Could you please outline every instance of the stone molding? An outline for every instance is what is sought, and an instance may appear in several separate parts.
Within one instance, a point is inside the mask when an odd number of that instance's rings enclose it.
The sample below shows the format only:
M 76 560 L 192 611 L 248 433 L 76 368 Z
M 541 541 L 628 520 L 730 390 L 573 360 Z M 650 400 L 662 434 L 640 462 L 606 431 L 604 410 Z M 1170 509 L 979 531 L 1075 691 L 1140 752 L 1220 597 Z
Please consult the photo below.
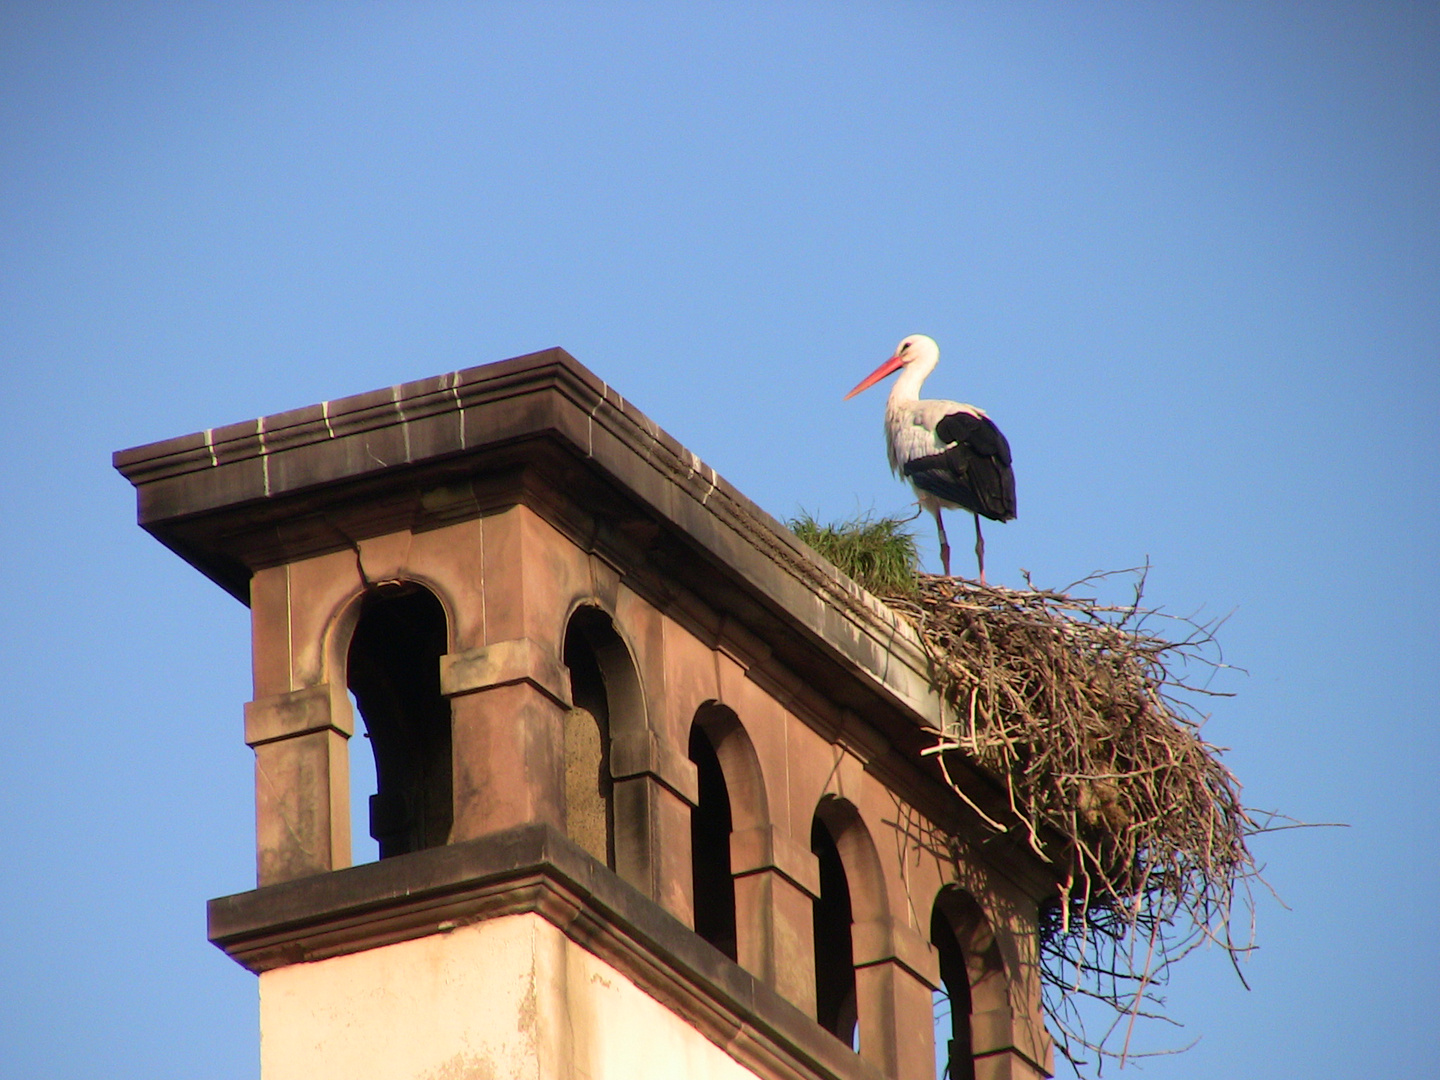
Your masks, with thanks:
M 1041 1075 L 1050 1076 L 1053 1070 L 1050 1036 L 1042 1029 L 1037 1033 L 1027 1023 L 1019 1022 L 1009 1008 L 1003 1008 L 970 1014 L 972 1055 L 978 1063 L 984 1059 L 1013 1055 Z
M 564 708 L 570 708 L 569 674 L 552 650 L 540 643 L 526 637 L 491 643 L 485 646 L 442 656 L 440 678 L 442 695 L 450 697 L 517 682 L 528 682 Z
M 254 973 L 292 964 L 311 962 L 452 930 L 459 926 L 501 916 L 532 912 L 543 916 L 575 942 L 612 965 L 761 1077 L 779 1080 L 881 1080 L 883 1075 L 772 990 L 708 945 L 693 932 L 547 825 L 525 825 L 473 840 L 210 900 L 209 940 Z
M 856 968 L 891 962 L 898 964 L 933 990 L 941 988 L 938 953 L 915 931 L 890 919 L 852 923 L 852 943 L 854 964 Z
M 771 825 L 767 824 L 732 833 L 730 839 L 731 873 L 736 878 L 772 869 L 811 898 L 816 900 L 820 894 L 819 859 L 807 849 L 803 848 Z
M 334 709 L 329 683 L 314 686 L 247 702 L 244 707 L 245 742 L 253 748 L 267 743 L 324 730 L 332 730 L 348 738 L 353 735 L 354 723 L 349 709 L 340 710 Z
M 659 739 L 652 730 L 643 729 L 612 733 L 610 747 L 610 769 L 612 778 L 617 781 L 646 776 L 652 777 L 692 807 L 699 804 L 698 768 L 685 756 Z

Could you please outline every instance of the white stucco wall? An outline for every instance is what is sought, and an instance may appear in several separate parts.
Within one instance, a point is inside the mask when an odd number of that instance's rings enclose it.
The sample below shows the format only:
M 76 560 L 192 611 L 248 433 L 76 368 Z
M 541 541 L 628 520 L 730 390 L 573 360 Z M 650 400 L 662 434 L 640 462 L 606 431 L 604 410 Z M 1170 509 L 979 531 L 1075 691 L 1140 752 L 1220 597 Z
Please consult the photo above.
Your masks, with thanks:
M 499 918 L 446 933 L 322 961 L 276 969 L 260 975 L 262 1080 L 675 1080 L 755 1080 L 755 1075 L 612 967 L 570 941 L 543 917 L 531 914 Z

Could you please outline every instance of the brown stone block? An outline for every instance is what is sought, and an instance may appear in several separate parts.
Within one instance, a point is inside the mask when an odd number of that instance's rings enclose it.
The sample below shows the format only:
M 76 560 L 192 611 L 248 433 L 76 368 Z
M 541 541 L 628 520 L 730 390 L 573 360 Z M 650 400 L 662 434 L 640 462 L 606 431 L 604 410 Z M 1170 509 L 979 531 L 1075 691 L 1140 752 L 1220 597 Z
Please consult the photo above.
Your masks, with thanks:
M 294 687 L 291 676 L 289 570 L 285 565 L 258 570 L 250 581 L 250 603 L 252 630 L 252 667 L 254 696 L 259 699 L 287 692 Z
M 663 715 L 652 714 L 652 721 L 669 732 L 677 745 L 688 746 L 689 729 L 700 706 L 706 702 L 719 700 L 719 693 L 714 662 L 710 648 L 674 621 L 666 618 L 663 624 L 664 681 L 666 689 Z
M 449 616 L 451 651 L 462 652 L 485 643 L 485 606 L 483 528 L 479 519 L 464 521 L 414 534 L 410 565 L 423 579 L 435 582 L 445 595 L 441 598 Z
M 889 1076 L 901 1080 L 931 1080 L 934 1076 L 934 1028 L 931 988 L 894 961 L 856 968 L 856 995 L 859 1018 L 860 1056 Z
M 683 756 L 688 745 L 689 722 L 672 716 L 669 702 L 668 667 L 666 663 L 666 646 L 665 617 L 649 603 L 622 585 L 618 590 L 616 598 L 615 623 L 626 643 L 641 679 L 650 724 L 665 741 L 678 748 Z
M 564 823 L 563 707 L 529 682 L 516 682 L 462 694 L 452 699 L 452 733 L 454 812 L 451 843 L 469 839 L 515 825 L 541 821 L 563 832 Z
M 320 685 L 245 703 L 245 742 L 252 747 L 277 740 L 330 729 L 348 738 L 354 731 L 353 715 L 348 700 L 342 696 L 340 702 L 333 701 L 331 685 Z
M 857 803 L 863 796 L 864 768 L 839 745 L 828 742 L 811 728 L 788 713 L 784 730 L 786 738 L 783 759 L 787 772 L 787 799 L 792 839 L 808 847 L 811 823 L 820 800 L 825 794 L 837 795 Z
M 342 641 L 336 636 L 337 620 L 345 608 L 364 589 L 355 554 L 352 550 L 341 550 L 290 564 L 290 623 L 291 677 L 296 687 L 328 682 L 344 685 L 346 681 L 344 670 L 348 636 Z M 333 645 L 337 653 L 332 658 L 327 654 Z M 331 672 L 332 660 L 337 669 Z
M 522 524 L 522 510 L 518 507 L 511 507 L 499 513 L 490 514 L 481 519 L 483 572 L 485 640 L 506 640 L 526 637 L 526 605 Z
M 813 898 L 778 875 L 770 875 L 771 926 L 770 931 L 776 974 L 775 989 L 808 1015 L 815 1017 L 816 1005 Z
M 694 926 L 694 875 L 690 842 L 691 810 L 693 804 L 662 786 L 654 795 L 654 807 L 659 845 L 655 855 L 658 883 L 657 898 L 662 907 L 687 926 Z
M 345 736 L 331 728 L 260 744 L 256 749 L 257 878 L 262 886 L 349 866 L 351 860 L 348 761 Z
M 485 646 L 441 657 L 441 693 L 450 696 L 468 693 L 504 684 L 525 681 L 555 700 L 556 704 L 566 708 L 570 706 L 570 682 L 568 672 L 548 645 L 525 639 L 494 642 Z
M 563 641 L 566 618 L 575 600 L 592 596 L 590 561 L 584 551 L 528 507 L 521 506 L 514 509 L 521 536 L 522 561 L 518 572 L 523 576 L 524 612 L 524 635 L 539 641 L 554 641 L 558 649 Z
M 668 910 L 687 925 L 693 925 L 693 875 L 690 854 L 690 804 L 649 773 L 630 778 L 615 780 L 612 793 L 616 871 L 623 879 Z
M 761 870 L 735 879 L 738 962 L 812 1019 L 816 1012 L 812 897 L 775 870 Z

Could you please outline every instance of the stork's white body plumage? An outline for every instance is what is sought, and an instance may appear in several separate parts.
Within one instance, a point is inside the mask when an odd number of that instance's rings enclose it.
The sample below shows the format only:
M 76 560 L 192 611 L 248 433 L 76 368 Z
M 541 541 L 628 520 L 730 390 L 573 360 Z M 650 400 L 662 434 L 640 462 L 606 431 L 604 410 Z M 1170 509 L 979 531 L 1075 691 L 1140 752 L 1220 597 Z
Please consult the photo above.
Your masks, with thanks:
M 939 399 L 921 399 L 919 394 L 925 380 L 939 361 L 939 346 L 926 335 L 912 335 L 901 341 L 892 357 L 847 395 L 847 400 L 897 369 L 901 371 L 887 401 L 885 416 L 886 450 L 892 471 L 910 481 L 923 508 L 934 514 L 939 535 L 944 573 L 949 575 L 949 549 L 940 510 L 963 509 L 974 513 L 980 578 L 984 582 L 984 544 L 979 522 L 980 515 L 1004 522 L 1015 517 L 1016 503 L 1008 442 L 983 410 L 969 404 Z
M 912 397 L 907 400 L 901 392 L 901 385 L 898 381 L 887 402 L 885 414 L 886 449 L 892 471 L 904 478 L 903 468 L 905 464 L 944 451 L 947 445 L 936 434 L 936 425 L 947 416 L 961 412 L 983 419 L 987 415 L 981 410 L 968 404 L 938 399 L 922 400 Z

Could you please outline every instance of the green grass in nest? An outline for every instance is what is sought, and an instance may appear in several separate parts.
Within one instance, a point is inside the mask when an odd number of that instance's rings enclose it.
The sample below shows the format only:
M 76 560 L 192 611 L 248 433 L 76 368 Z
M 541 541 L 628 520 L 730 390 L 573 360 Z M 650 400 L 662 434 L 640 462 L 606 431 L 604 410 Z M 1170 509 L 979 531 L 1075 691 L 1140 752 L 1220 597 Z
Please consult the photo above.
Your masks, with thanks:
M 787 522 L 788 527 L 802 540 L 867 590 L 879 596 L 914 596 L 916 592 L 919 558 L 914 535 L 908 530 L 904 519 L 864 513 L 848 521 L 822 524 L 803 510 L 799 516 Z

